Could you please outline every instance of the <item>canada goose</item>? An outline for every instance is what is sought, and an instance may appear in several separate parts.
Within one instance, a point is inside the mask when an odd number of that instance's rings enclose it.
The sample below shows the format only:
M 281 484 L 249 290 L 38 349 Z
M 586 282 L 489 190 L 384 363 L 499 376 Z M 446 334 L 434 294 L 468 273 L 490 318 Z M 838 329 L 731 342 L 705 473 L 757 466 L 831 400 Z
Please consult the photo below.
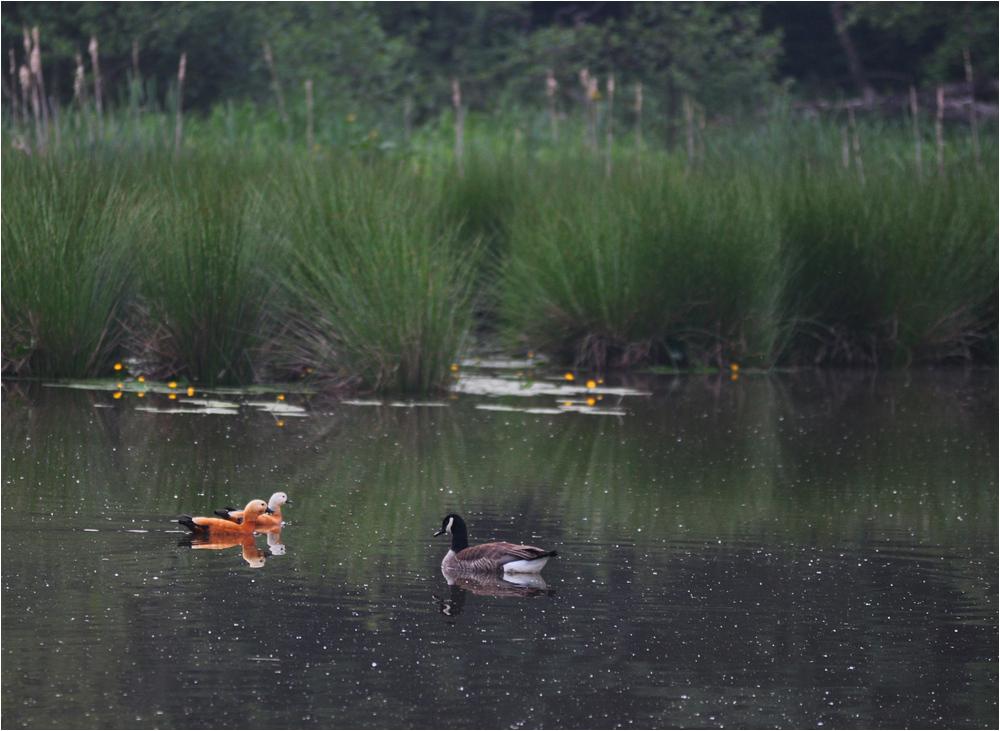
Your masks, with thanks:
M 548 551 L 532 546 L 518 545 L 505 542 L 495 542 L 469 547 L 467 527 L 462 518 L 456 514 L 450 514 L 444 518 L 441 530 L 435 533 L 435 537 L 449 532 L 452 536 L 452 545 L 441 564 L 442 569 L 453 572 L 476 572 L 535 573 L 540 572 L 550 557 L 557 556 L 556 550 Z
M 257 518 L 257 526 L 278 526 L 282 525 L 283 521 L 281 513 L 281 506 L 284 504 L 292 504 L 284 492 L 276 492 L 270 498 L 268 505 L 268 513 Z M 244 511 L 229 507 L 222 509 L 214 510 L 214 514 L 224 519 L 240 522 L 243 518 Z
M 252 534 L 257 528 L 257 522 L 269 509 L 267 504 L 262 500 L 254 500 L 247 504 L 243 512 L 242 520 L 238 522 L 232 520 L 215 517 L 194 517 L 184 514 L 176 521 L 196 534 L 220 533 L 237 534 Z

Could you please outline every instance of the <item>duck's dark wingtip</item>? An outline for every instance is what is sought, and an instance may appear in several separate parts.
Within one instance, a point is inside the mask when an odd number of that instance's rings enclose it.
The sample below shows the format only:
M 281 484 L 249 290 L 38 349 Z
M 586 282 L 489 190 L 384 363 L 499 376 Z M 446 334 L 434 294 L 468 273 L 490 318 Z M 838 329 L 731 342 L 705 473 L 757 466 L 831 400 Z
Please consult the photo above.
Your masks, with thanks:
M 177 522 L 195 533 L 202 533 L 206 531 L 202 526 L 198 526 L 194 521 L 193 516 L 183 514 L 178 517 Z

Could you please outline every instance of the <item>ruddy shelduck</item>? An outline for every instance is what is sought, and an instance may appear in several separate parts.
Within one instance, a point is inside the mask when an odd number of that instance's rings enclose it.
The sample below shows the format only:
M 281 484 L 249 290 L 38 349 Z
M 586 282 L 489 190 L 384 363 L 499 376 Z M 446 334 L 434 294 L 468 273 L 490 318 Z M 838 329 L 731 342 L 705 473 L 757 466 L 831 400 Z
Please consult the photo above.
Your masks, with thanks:
M 179 516 L 177 522 L 186 527 L 194 533 L 199 535 L 208 533 L 253 534 L 258 527 L 258 520 L 264 516 L 269 506 L 262 500 L 253 500 L 242 510 L 241 522 L 217 517 L 193 517 L 187 514 Z
M 269 513 L 261 516 L 257 520 L 257 526 L 281 526 L 283 522 L 281 511 L 282 504 L 292 504 L 284 492 L 276 492 L 271 497 L 268 503 L 268 507 Z M 239 522 L 244 518 L 244 511 L 228 507 L 223 509 L 218 509 L 214 511 L 216 515 L 224 519 Z

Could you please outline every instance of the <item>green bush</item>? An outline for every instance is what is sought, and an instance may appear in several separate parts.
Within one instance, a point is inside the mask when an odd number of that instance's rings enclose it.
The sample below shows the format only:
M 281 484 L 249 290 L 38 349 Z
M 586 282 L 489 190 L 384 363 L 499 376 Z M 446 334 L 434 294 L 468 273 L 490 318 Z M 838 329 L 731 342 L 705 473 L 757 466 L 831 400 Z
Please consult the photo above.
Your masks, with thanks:
M 279 215 L 284 223 L 287 266 L 283 279 L 281 316 L 285 327 L 278 346 L 286 365 L 310 369 L 316 378 L 335 384 L 352 384 L 370 390 L 424 393 L 444 388 L 469 330 L 478 253 L 477 247 L 459 248 L 456 227 L 445 225 L 438 201 L 423 188 L 427 183 L 404 168 L 390 164 L 369 164 L 348 159 L 329 164 L 304 164 L 296 166 L 283 194 Z
M 149 206 L 121 183 L 120 169 L 99 159 L 79 159 L 70 155 L 59 159 L 36 159 L 14 152 L 4 153 L 3 164 L 2 252 L 3 374 L 49 378 L 92 377 L 111 373 L 113 364 L 123 357 L 127 333 L 124 317 L 139 262 L 132 244 L 145 233 Z

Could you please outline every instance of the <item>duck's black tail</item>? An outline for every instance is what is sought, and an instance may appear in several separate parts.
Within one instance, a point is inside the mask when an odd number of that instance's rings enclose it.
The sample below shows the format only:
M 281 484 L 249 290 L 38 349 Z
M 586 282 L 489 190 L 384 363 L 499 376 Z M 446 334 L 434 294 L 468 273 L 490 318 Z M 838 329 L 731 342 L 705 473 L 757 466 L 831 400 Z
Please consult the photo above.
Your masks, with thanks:
M 196 524 L 194 520 L 193 516 L 183 514 L 178 517 L 177 522 L 190 530 L 194 533 L 201 534 L 206 532 L 205 528 Z

